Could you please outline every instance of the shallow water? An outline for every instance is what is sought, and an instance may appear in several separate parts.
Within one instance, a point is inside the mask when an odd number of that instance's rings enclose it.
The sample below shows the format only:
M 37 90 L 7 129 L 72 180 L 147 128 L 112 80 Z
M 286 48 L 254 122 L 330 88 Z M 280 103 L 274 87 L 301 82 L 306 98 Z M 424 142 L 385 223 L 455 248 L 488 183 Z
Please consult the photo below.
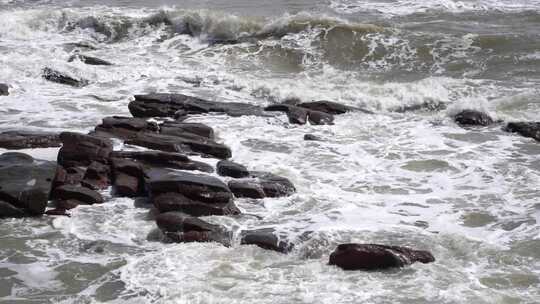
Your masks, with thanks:
M 289 198 L 237 201 L 243 212 L 263 217 L 262 221 L 250 216 L 208 219 L 237 231 L 248 228 L 274 227 L 299 238 L 294 253 L 283 255 L 248 246 L 223 247 L 216 244 L 164 244 L 155 240 L 153 214 L 143 203 L 128 199 L 110 199 L 105 205 L 76 208 L 71 218 L 3 219 L 0 225 L 0 303 L 344 303 L 540 303 L 540 145 L 532 140 L 501 131 L 501 124 L 478 129 L 462 129 L 450 117 L 462 109 L 480 109 L 501 120 L 540 120 L 540 1 L 477 0 L 473 1 L 434 0 L 424 1 L 395 0 L 269 1 L 38 1 L 0 0 L 0 81 L 12 84 L 11 95 L 0 99 L 0 129 L 91 130 L 104 116 L 129 114 L 127 106 L 133 94 L 158 91 L 184 93 L 221 101 L 239 101 L 265 105 L 293 97 L 305 100 L 327 99 L 370 109 L 376 114 L 351 113 L 336 117 L 334 126 L 290 126 L 285 118 L 202 116 L 189 119 L 215 127 L 217 136 L 233 150 L 233 160 L 246 164 L 250 169 L 270 171 L 290 178 L 299 191 Z M 338 243 L 351 241 L 404 245 L 432 251 L 438 262 L 385 272 L 345 272 L 327 265 L 328 256 Z M 90 80 L 90 86 L 76 89 L 46 82 L 39 75 L 46 65 Z M 116 63 L 109 68 L 67 61 L 73 50 L 67 43 L 84 42 L 97 48 L 83 52 Z M 56 149 L 25 151 L 44 159 L 55 159 Z M 323 137 L 323 142 L 303 142 L 305 132 Z M 437 110 L 395 111 L 420 105 Z M 196 34 L 195 38 L 181 34 L 188 28 Z M 220 44 L 225 40 L 239 40 L 239 44 Z

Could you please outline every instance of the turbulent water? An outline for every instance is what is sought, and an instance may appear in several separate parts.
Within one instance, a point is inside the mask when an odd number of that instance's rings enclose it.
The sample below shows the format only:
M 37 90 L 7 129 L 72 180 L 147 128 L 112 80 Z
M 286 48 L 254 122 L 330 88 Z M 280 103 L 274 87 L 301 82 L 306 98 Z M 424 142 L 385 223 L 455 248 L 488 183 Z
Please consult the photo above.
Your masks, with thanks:
M 250 169 L 270 171 L 290 178 L 299 191 L 289 198 L 237 201 L 243 212 L 263 217 L 208 218 L 237 231 L 248 228 L 274 227 L 291 235 L 312 234 L 308 241 L 298 242 L 294 252 L 284 255 L 249 246 L 233 245 L 230 249 L 216 244 L 165 244 L 154 239 L 155 225 L 149 208 L 130 199 L 113 198 L 103 205 L 76 208 L 70 218 L 4 219 L 0 222 L 0 303 L 498 303 L 540 303 L 540 143 L 501 131 L 501 124 L 478 129 L 461 129 L 450 117 L 461 109 L 479 109 L 500 120 L 540 121 L 540 0 L 358 0 L 108 1 L 0 0 L 0 81 L 11 84 L 11 95 L 0 99 L 0 131 L 15 129 L 89 131 L 106 115 L 129 115 L 127 104 L 135 93 L 156 92 L 184 93 L 218 101 L 237 101 L 266 105 L 294 97 L 305 101 L 326 99 L 369 109 L 376 114 L 351 113 L 336 117 L 335 126 L 290 126 L 285 118 L 203 116 L 189 119 L 214 127 L 221 141 L 232 148 L 234 160 L 248 165 Z M 327 265 L 329 254 L 337 244 L 348 241 L 403 245 L 432 251 L 437 262 L 384 272 L 347 272 Z M 91 80 L 89 87 L 73 88 L 47 82 L 40 75 L 45 66 Z M 83 52 L 115 63 L 108 67 L 66 61 L 76 49 L 72 43 L 86 44 Z M 43 159 L 55 159 L 56 149 L 25 151 Z M 323 137 L 323 142 L 306 142 L 301 139 L 306 132 Z

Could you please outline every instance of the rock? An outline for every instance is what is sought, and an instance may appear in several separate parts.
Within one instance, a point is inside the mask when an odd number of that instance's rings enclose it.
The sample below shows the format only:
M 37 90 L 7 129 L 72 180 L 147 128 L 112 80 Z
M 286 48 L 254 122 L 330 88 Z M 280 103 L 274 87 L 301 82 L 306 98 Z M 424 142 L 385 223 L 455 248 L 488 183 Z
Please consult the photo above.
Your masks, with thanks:
M 324 125 L 333 124 L 334 119 L 332 115 L 327 113 L 322 112 L 313 110 L 288 104 L 275 104 L 277 105 L 272 105 L 265 108 L 265 111 L 277 111 L 286 113 L 290 123 L 303 125 L 307 123 L 307 121 L 314 125 Z
M 246 245 L 255 245 L 264 249 L 278 251 L 276 252 L 286 253 L 290 252 L 294 247 L 294 243 L 290 242 L 285 235 L 280 235 L 272 228 L 264 228 L 255 230 L 243 231 L 240 233 L 241 239 L 241 244 Z
M 529 137 L 534 139 L 538 141 L 540 141 L 540 122 L 511 122 L 506 125 L 507 126 L 503 129 L 508 132 L 517 133 L 525 137 Z
M 323 139 L 318 136 L 311 134 L 305 134 L 304 136 L 304 140 L 307 141 L 323 141 L 321 140 Z
M 144 173 L 141 165 L 133 160 L 113 158 L 111 161 L 113 174 L 113 184 L 115 195 L 123 197 L 133 197 L 142 196 L 144 193 Z
M 235 197 L 240 198 L 246 198 L 261 199 L 266 197 L 264 191 L 259 183 L 248 180 L 236 181 L 238 180 L 229 181 L 228 185 L 231 191 Z
M 226 204 L 233 200 L 232 194 L 226 184 L 215 177 L 165 169 L 151 169 L 145 172 L 147 177 L 146 184 L 149 191 L 152 197 L 165 193 L 178 193 L 194 201 L 216 204 Z
M 12 150 L 19 149 L 38 148 L 59 147 L 61 144 L 58 134 L 47 132 L 25 131 L 7 131 L 0 133 L 0 148 L 10 149 Z
M 66 201 L 73 200 L 81 203 L 90 205 L 95 204 L 100 204 L 104 202 L 102 196 L 97 192 L 88 188 L 78 186 L 68 185 L 64 185 L 54 189 L 51 195 L 51 199 L 59 201 Z M 63 209 L 68 209 L 67 207 Z
M 246 167 L 240 164 L 230 161 L 224 160 L 222 160 L 217 163 L 217 173 L 222 176 L 227 176 L 237 178 L 241 178 L 249 176 L 249 172 Z
M 71 215 L 66 211 L 68 210 L 60 208 L 56 208 L 54 209 L 50 209 L 45 212 L 46 215 L 55 216 L 65 216 L 70 217 Z
M 193 134 L 210 139 L 214 139 L 214 132 L 212 128 L 206 125 L 198 123 L 190 123 L 168 122 L 164 122 L 160 127 L 160 133 L 165 135 L 180 136 L 185 135 L 185 133 L 189 133 Z
M 93 161 L 90 165 L 86 170 L 85 174 L 81 183 L 84 186 L 93 190 L 102 190 L 107 188 L 110 184 L 110 170 L 109 166 L 98 162 Z
M 115 151 L 110 156 L 114 158 L 128 158 L 136 160 L 146 167 L 154 167 L 163 168 L 165 167 L 173 169 L 190 170 L 197 170 L 210 173 L 214 172 L 213 167 L 205 163 L 190 160 L 186 155 L 176 153 L 153 151 L 138 151 L 134 152 L 130 151 Z
M 74 167 L 81 166 L 86 167 L 95 161 L 106 164 L 113 147 L 110 140 L 83 134 L 71 132 L 64 132 L 60 134 L 60 140 L 62 141 L 63 145 L 58 154 L 58 163 L 65 167 Z
M 330 256 L 329 264 L 337 266 L 345 270 L 371 270 L 384 269 L 396 267 L 402 267 L 416 262 L 427 263 L 436 261 L 431 253 L 427 251 L 414 250 L 406 247 L 390 246 L 374 244 L 340 244 L 337 248 Z
M 44 68 L 42 73 L 42 77 L 47 80 L 53 82 L 55 82 L 61 84 L 69 85 L 75 87 L 82 87 L 88 85 L 88 80 L 84 79 L 77 79 L 67 75 L 61 72 L 54 70 L 50 68 Z
M 309 111 L 308 114 L 308 121 L 313 125 L 333 125 L 334 123 L 334 118 L 331 114 L 323 113 L 325 112 L 313 111 Z
M 322 112 L 329 114 L 336 115 L 343 114 L 347 112 L 356 111 L 360 110 L 360 109 L 330 101 L 316 101 L 312 102 L 306 102 L 297 104 L 297 106 L 315 111 Z
M 52 185 L 52 189 L 64 185 L 76 185 L 80 184 L 83 179 L 86 172 L 86 169 L 82 167 L 71 167 L 67 168 L 67 169 L 60 165 L 58 165 L 56 169 L 56 173 Z
M 55 203 L 56 209 L 62 210 L 68 210 L 73 209 L 79 206 L 79 204 L 81 204 L 83 203 L 76 200 L 56 200 Z
M 176 242 L 218 242 L 228 246 L 230 245 L 231 233 L 226 231 L 223 227 L 211 224 L 195 217 L 190 216 L 180 212 L 168 212 L 160 214 L 156 218 L 156 223 L 166 236 Z
M 441 111 L 447 108 L 447 104 L 443 102 L 437 101 L 425 101 L 425 102 L 418 104 L 411 104 L 401 105 L 388 110 L 395 112 L 402 113 L 418 111 L 427 111 L 431 112 L 436 111 Z
M 8 96 L 9 94 L 9 86 L 7 84 L 1 83 L 0 84 L 0 96 Z
M 68 62 L 71 62 L 75 60 L 79 60 L 84 63 L 90 65 L 109 65 L 107 66 L 113 65 L 113 64 L 107 61 L 98 58 L 80 54 L 75 54 L 68 59 Z
M 172 94 L 154 93 L 156 94 L 139 95 L 135 95 L 135 100 L 129 104 L 129 110 L 134 117 L 174 117 L 176 112 L 182 111 L 188 114 L 223 113 L 235 117 L 247 115 L 262 116 L 267 116 L 260 107 L 254 105 L 243 103 L 236 103 L 216 102 L 210 101 L 195 97 L 181 94 Z
M 161 212 L 165 212 L 176 211 L 185 213 L 194 216 L 228 215 L 234 215 L 241 213 L 231 200 L 229 203 L 206 203 L 193 200 L 186 197 L 178 193 L 162 193 L 153 198 L 153 205 Z
M 459 125 L 466 126 L 488 126 L 494 122 L 490 116 L 485 113 L 479 111 L 473 110 L 464 110 L 455 115 L 454 119 Z
M 93 50 L 97 50 L 97 47 L 90 42 L 84 41 L 80 41 L 82 42 L 66 43 L 64 45 L 64 49 L 68 52 L 69 52 L 80 49 Z
M 56 169 L 56 165 L 54 162 L 42 161 L 36 161 L 30 156 L 25 154 L 12 152 L 0 154 L 0 201 L 3 203 L 0 207 L 0 217 L 18 217 L 24 215 L 43 215 L 47 204 L 52 182 Z
M 199 136 L 191 134 L 186 134 L 182 137 L 178 136 L 173 136 L 158 134 L 138 134 L 137 137 L 131 139 L 124 142 L 127 144 L 141 146 L 146 148 L 168 152 L 192 152 L 208 156 L 224 159 L 230 158 L 232 154 L 231 150 L 227 146 L 217 143 L 212 140 Z
M 107 133 L 112 135 L 114 135 L 110 137 L 117 137 L 123 139 L 127 139 L 136 137 L 140 132 L 156 133 L 160 129 L 156 123 L 146 121 L 145 119 L 138 118 L 115 116 L 111 117 L 107 117 L 102 120 L 102 124 L 96 126 L 95 131 Z

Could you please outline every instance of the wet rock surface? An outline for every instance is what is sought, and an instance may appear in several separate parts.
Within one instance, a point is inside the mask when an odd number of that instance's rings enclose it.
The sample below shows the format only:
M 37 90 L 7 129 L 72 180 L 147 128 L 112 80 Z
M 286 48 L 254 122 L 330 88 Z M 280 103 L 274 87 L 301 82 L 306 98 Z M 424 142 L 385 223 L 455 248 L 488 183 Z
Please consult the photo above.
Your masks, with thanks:
M 62 72 L 48 68 L 44 68 L 42 72 L 42 77 L 47 80 L 55 83 L 67 85 L 75 87 L 83 87 L 89 84 L 88 80 L 81 78 L 75 78 Z
M 94 161 L 106 164 L 108 161 L 109 156 L 112 151 L 112 144 L 110 140 L 83 134 L 71 132 L 64 132 L 60 134 L 60 139 L 63 145 L 58 154 L 58 163 L 66 167 L 84 166 L 85 167 L 89 166 Z
M 167 212 L 161 214 L 156 217 L 156 224 L 164 234 L 174 242 L 217 242 L 229 246 L 232 233 L 228 232 L 225 228 L 218 225 L 211 224 L 196 217 L 190 216 L 181 212 Z
M 330 256 L 329 265 L 335 265 L 345 270 L 379 270 L 398 267 L 402 267 L 416 262 L 429 263 L 436 261 L 431 253 L 427 251 L 415 250 L 405 247 L 381 245 L 377 244 L 340 244 Z
M 47 132 L 29 131 L 7 131 L 0 133 L 0 148 L 3 148 L 13 150 L 20 149 L 37 148 L 60 147 L 61 144 L 60 139 L 58 134 L 54 133 Z
M 9 152 L 0 155 L 0 217 L 9 217 L 32 216 L 40 215 L 44 213 L 48 200 L 52 185 L 52 181 L 56 171 L 56 163 L 45 161 L 35 160 L 30 156 L 25 154 L 14 152 Z
M 329 125 L 333 124 L 334 118 L 332 114 L 331 114 L 293 105 L 287 104 L 277 104 L 266 107 L 265 110 L 271 112 L 275 111 L 279 112 L 283 112 L 288 116 L 289 123 L 294 124 L 305 125 L 308 121 L 313 125 Z
M 104 202 L 104 201 L 100 193 L 90 189 L 82 186 L 68 185 L 64 185 L 54 189 L 51 194 L 51 199 L 59 201 L 75 201 L 81 204 L 86 204 L 90 205 L 95 204 L 100 204 Z
M 103 65 L 108 66 L 113 65 L 111 62 L 98 58 L 86 55 L 80 54 L 75 54 L 68 59 L 68 62 L 72 62 L 76 60 L 78 60 L 86 64 L 91 65 Z
M 267 172 L 254 171 L 250 173 L 250 177 L 231 181 L 229 183 L 229 187 L 236 197 L 256 198 L 257 199 L 268 197 L 281 197 L 288 196 L 294 193 L 296 190 L 293 184 L 286 178 Z
M 479 111 L 473 110 L 464 110 L 455 115 L 454 119 L 459 125 L 466 126 L 487 126 L 494 123 L 494 120 L 487 114 Z
M 157 151 L 115 151 L 110 156 L 114 158 L 127 158 L 137 160 L 144 166 L 148 168 L 156 167 L 159 168 L 166 168 L 186 170 L 196 170 L 210 173 L 214 172 L 213 167 L 205 163 L 192 160 L 183 154 Z
M 0 96 L 8 96 L 9 94 L 9 86 L 7 84 L 1 83 L 0 84 Z
M 540 122 L 511 122 L 506 125 L 507 126 L 503 129 L 508 132 L 517 133 L 525 137 L 527 137 L 535 139 L 536 141 L 540 141 Z
M 217 173 L 222 176 L 227 176 L 237 178 L 241 178 L 246 177 L 250 175 L 250 173 L 245 166 L 242 165 L 231 161 L 222 160 L 217 163 Z
M 245 230 L 240 233 L 241 243 L 243 245 L 255 245 L 264 249 L 271 250 L 283 253 L 287 253 L 294 249 L 294 243 L 289 240 L 286 235 L 280 235 L 275 229 L 271 228 L 262 228 L 264 229 L 250 230 Z

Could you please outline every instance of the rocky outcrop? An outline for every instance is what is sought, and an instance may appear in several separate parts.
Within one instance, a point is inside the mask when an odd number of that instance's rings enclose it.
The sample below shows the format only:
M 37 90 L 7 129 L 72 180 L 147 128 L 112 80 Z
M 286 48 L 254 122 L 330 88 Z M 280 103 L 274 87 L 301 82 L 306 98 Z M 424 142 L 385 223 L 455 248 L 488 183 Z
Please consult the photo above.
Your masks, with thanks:
M 406 247 L 391 246 L 374 244 L 340 244 L 330 256 L 329 265 L 335 265 L 345 270 L 377 270 L 398 267 L 402 267 L 416 262 L 427 263 L 436 261 L 431 253 L 427 251 L 414 250 Z
M 88 188 L 80 186 L 70 185 L 64 185 L 54 189 L 51 194 L 51 199 L 57 201 L 66 201 L 75 202 L 78 204 L 85 204 L 90 205 L 103 203 L 104 201 L 101 195 L 97 192 Z M 64 208 L 67 209 L 72 209 L 70 208 Z
M 0 96 L 8 96 L 9 94 L 9 86 L 7 84 L 1 83 L 0 84 Z
M 205 138 L 212 139 L 214 138 L 214 132 L 212 128 L 206 125 L 198 123 L 193 123 L 175 122 L 167 121 L 160 125 L 160 133 L 166 135 L 177 136 L 181 136 L 187 133 L 189 133 L 200 136 Z
M 61 144 L 58 134 L 54 133 L 47 132 L 27 131 L 8 131 L 0 133 L 0 148 L 3 148 L 13 150 L 19 149 L 38 148 L 59 147 Z
M 50 68 L 44 68 L 42 72 L 42 77 L 47 80 L 53 82 L 61 84 L 68 85 L 75 87 L 82 87 L 88 85 L 89 81 L 85 79 L 79 78 L 75 78 L 59 71 L 54 70 Z
M 68 62 L 72 62 L 76 60 L 78 60 L 86 64 L 91 65 L 104 65 L 108 66 L 113 65 L 113 64 L 105 60 L 98 58 L 81 54 L 75 54 L 68 59 Z
M 504 130 L 508 132 L 517 133 L 525 137 L 527 137 L 535 139 L 536 141 L 540 141 L 540 122 L 510 122 L 505 126 Z
M 495 122 L 488 114 L 479 111 L 473 110 L 464 110 L 455 115 L 454 119 L 459 125 L 466 126 L 487 126 Z
M 272 111 L 285 112 L 291 124 L 297 124 L 301 125 L 305 124 L 309 121 L 312 125 L 329 125 L 333 124 L 334 119 L 333 115 L 323 112 L 312 110 L 305 108 L 288 104 L 275 104 L 277 105 L 272 105 L 265 108 L 265 111 Z
M 156 223 L 160 230 L 170 239 L 175 242 L 217 242 L 228 246 L 230 245 L 231 233 L 226 230 L 225 228 L 218 225 L 214 225 L 195 217 L 190 216 L 184 213 L 178 212 L 167 212 L 161 214 L 156 217 Z
M 42 215 L 45 211 L 51 188 L 53 178 L 55 174 L 56 166 L 55 162 L 41 161 L 36 161 L 30 156 L 25 154 L 12 152 L 0 154 L 0 217 L 13 217 Z
M 63 145 L 58 154 L 58 163 L 66 168 L 79 166 L 86 167 L 95 161 L 104 164 L 108 163 L 109 156 L 112 151 L 113 146 L 110 140 L 93 136 L 70 132 L 64 132 L 60 134 L 60 139 Z
M 154 93 L 156 94 L 139 95 L 135 95 L 135 100 L 129 104 L 129 110 L 134 117 L 173 117 L 180 114 L 178 112 L 189 114 L 222 113 L 235 117 L 247 115 L 266 116 L 261 107 L 244 103 L 236 103 L 218 102 L 210 101 L 195 97 L 181 94 L 176 94 Z
M 102 190 L 107 188 L 110 184 L 110 166 L 94 161 L 90 165 L 86 170 L 82 180 L 81 184 L 86 187 L 95 190 Z
M 149 122 L 144 119 L 118 116 L 113 116 L 111 117 L 107 117 L 102 120 L 102 124 L 96 126 L 95 131 L 98 133 L 95 135 L 106 135 L 103 137 L 116 137 L 122 139 L 127 139 L 136 137 L 139 133 L 156 133 L 159 129 L 157 123 Z
M 233 202 L 233 196 L 226 184 L 214 177 L 178 171 L 163 169 L 151 169 L 145 172 L 146 178 L 146 186 L 150 193 L 150 196 L 156 208 L 162 212 L 173 211 L 180 211 L 194 216 L 235 214 L 239 213 Z
M 193 161 L 183 154 L 157 151 L 114 151 L 110 156 L 114 158 L 127 158 L 136 160 L 147 168 L 167 168 L 185 170 L 196 170 L 210 173 L 214 172 L 213 167 L 205 163 L 201 162 Z
M 291 251 L 294 247 L 294 243 L 289 240 L 286 235 L 280 235 L 275 229 L 271 228 L 262 228 L 264 229 L 250 230 L 245 230 L 240 233 L 241 244 L 246 245 L 255 245 L 264 249 L 271 250 L 283 253 L 287 253 Z
M 261 172 L 255 171 L 250 173 L 250 177 L 249 178 L 234 180 L 230 181 L 228 185 L 231 191 L 234 193 L 235 197 L 245 197 L 258 199 L 268 197 L 281 197 L 288 196 L 294 193 L 296 190 L 293 184 L 286 178 L 267 172 Z
M 217 162 L 217 173 L 222 176 L 227 176 L 235 178 L 239 178 L 248 177 L 250 174 L 246 167 L 240 164 L 230 161 L 224 160 Z
M 113 158 L 112 157 L 111 162 L 112 167 L 113 191 L 116 196 L 125 197 L 135 197 L 145 195 L 144 180 L 144 174 L 142 166 L 139 163 L 129 159 Z

